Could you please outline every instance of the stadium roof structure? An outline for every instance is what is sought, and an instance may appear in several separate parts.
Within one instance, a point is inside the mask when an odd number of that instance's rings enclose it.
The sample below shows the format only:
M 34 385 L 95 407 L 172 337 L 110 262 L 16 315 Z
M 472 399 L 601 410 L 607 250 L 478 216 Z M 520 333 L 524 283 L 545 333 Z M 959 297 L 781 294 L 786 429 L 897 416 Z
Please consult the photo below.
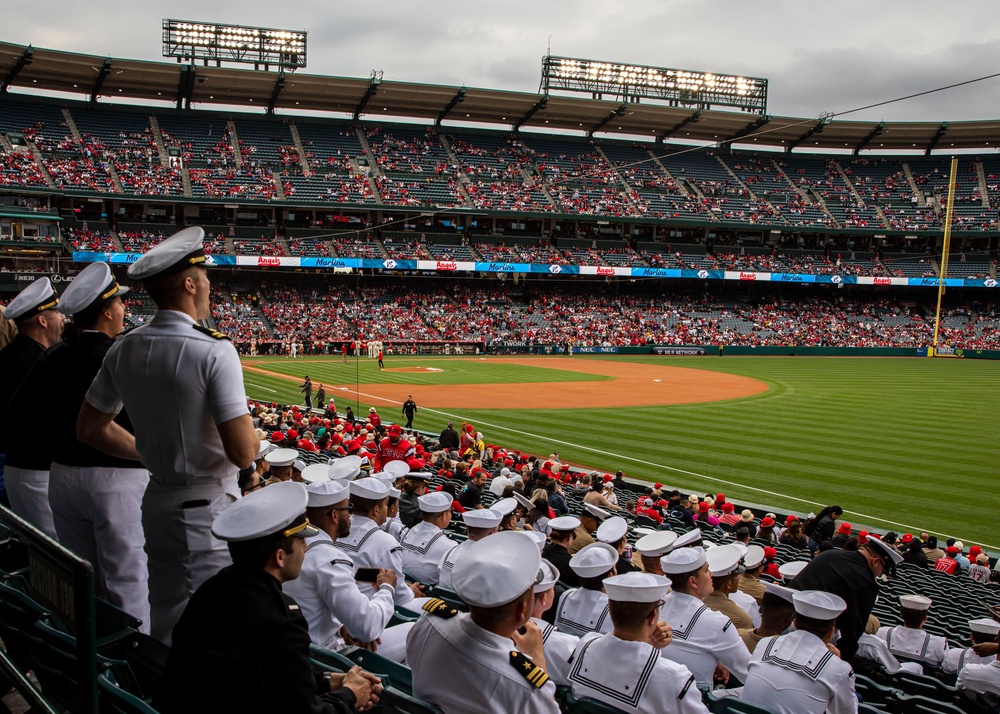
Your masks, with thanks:
M 692 109 L 651 103 L 630 103 L 554 95 L 392 81 L 378 78 L 349 78 L 298 73 L 292 74 L 113 58 L 0 42 L 0 92 L 12 87 L 83 95 L 95 102 L 101 97 L 148 101 L 171 101 L 182 107 L 195 104 L 337 113 L 356 117 L 402 117 L 439 122 L 447 120 L 467 123 L 619 135 L 623 138 L 644 137 L 715 143 L 729 141 L 792 149 L 876 150 L 881 152 L 980 149 L 1000 146 L 1000 120 L 947 122 L 881 122 L 751 115 L 743 112 Z

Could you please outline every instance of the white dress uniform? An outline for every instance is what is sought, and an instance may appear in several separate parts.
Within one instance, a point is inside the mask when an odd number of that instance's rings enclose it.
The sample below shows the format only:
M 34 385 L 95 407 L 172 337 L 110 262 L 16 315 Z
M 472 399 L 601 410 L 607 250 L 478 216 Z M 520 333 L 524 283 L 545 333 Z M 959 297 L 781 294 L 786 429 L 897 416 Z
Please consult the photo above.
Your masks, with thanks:
M 700 600 L 686 593 L 672 592 L 666 597 L 665 604 L 661 610 L 661 618 L 670 624 L 673 631 L 672 643 L 660 651 L 661 656 L 686 666 L 695 677 L 699 687 L 712 687 L 716 666 L 720 662 L 740 681 L 745 682 L 750 653 L 730 619 L 721 613 L 711 610 Z
M 923 669 L 920 664 L 913 662 L 900 663 L 889 650 L 888 646 L 884 640 L 874 635 L 865 633 L 859 637 L 856 658 L 871 660 L 882 666 L 888 674 L 894 674 L 902 670 L 919 674 L 923 674 Z
M 413 695 L 440 707 L 445 714 L 466 714 L 471 711 L 480 714 L 558 714 L 560 710 L 555 700 L 555 683 L 515 649 L 512 640 L 483 629 L 474 623 L 467 612 L 448 617 L 431 614 L 425 615 L 414 625 L 407 638 L 407 660 L 413 675 Z
M 347 536 L 338 538 L 337 547 L 349 556 L 357 567 L 383 568 L 395 571 L 397 579 L 394 595 L 395 605 L 405 605 L 414 599 L 413 591 L 406 585 L 402 561 L 402 547 L 394 538 L 383 530 L 371 519 L 365 516 L 351 515 L 351 531 Z M 358 583 L 359 590 L 369 598 L 374 597 L 375 589 L 371 583 Z
M 738 590 L 729 594 L 729 599 L 733 601 L 743 610 L 748 614 L 753 623 L 754 628 L 760 627 L 761 623 L 761 617 L 758 602 L 754 597 L 744 592 Z
M 6 464 L 4 471 L 5 486 L 12 510 L 54 540 L 58 540 L 49 500 L 50 471 L 17 467 Z
M 942 670 L 947 673 L 955 673 L 960 672 L 968 665 L 986 665 L 991 663 L 996 660 L 996 656 L 992 655 L 985 657 L 981 657 L 974 652 L 972 648 L 950 648 L 947 652 L 942 665 Z
M 967 665 L 960 671 L 956 686 L 960 690 L 967 690 L 978 693 L 988 693 L 1000 695 L 1000 660 L 995 660 L 990 663 L 981 665 L 971 664 Z
M 903 626 L 882 627 L 876 632 L 876 636 L 884 640 L 893 656 L 902 661 L 918 662 L 933 667 L 941 666 L 948 651 L 948 643 L 946 638 L 933 635 L 921 629 L 907 628 Z
M 437 584 L 439 587 L 451 590 L 453 588 L 451 578 L 452 573 L 455 563 L 462 552 L 471 545 L 473 541 L 467 539 L 450 550 L 443 558 L 438 568 L 438 579 Z
M 560 597 L 554 623 L 557 629 L 561 632 L 579 637 L 594 631 L 602 634 L 611 632 L 613 628 L 609 613 L 608 597 L 604 592 L 597 590 L 590 590 L 582 588 L 575 588 L 564 592 Z
M 152 636 L 169 643 L 172 630 L 192 593 L 206 580 L 231 562 L 226 545 L 212 534 L 211 525 L 216 516 L 239 498 L 237 467 L 228 460 L 216 426 L 248 413 L 239 355 L 229 340 L 201 329 L 189 315 L 177 311 L 161 310 L 146 324 L 125 335 L 109 351 L 101 369 L 87 393 L 86 401 L 101 412 L 117 414 L 124 404 L 134 425 L 137 451 L 150 472 L 150 481 L 142 502 L 142 519 L 148 563 Z
M 700 714 L 708 712 L 692 674 L 685 666 L 660 657 L 658 651 L 651 644 L 621 640 L 613 634 L 600 635 L 591 633 L 581 638 L 571 658 L 568 680 L 574 696 L 591 698 L 608 704 L 621 711 L 645 714 Z
M 859 710 L 852 667 L 832 653 L 820 638 L 802 629 L 785 635 L 765 638 L 758 643 L 751 660 L 741 698 L 765 707 L 777 714 L 851 714 Z
M 397 542 L 400 541 L 404 526 L 398 516 L 396 516 L 386 520 L 380 528 L 393 537 Z
M 423 583 L 437 584 L 439 566 L 444 557 L 457 545 L 440 528 L 426 521 L 421 521 L 405 533 L 401 541 L 403 571 Z
M 556 684 L 562 686 L 569 684 L 567 676 L 570 668 L 572 656 L 580 640 L 579 637 L 558 631 L 553 625 L 538 618 L 532 617 L 531 621 L 537 625 L 542 632 L 544 652 L 547 673 Z
M 296 601 L 308 623 L 310 638 L 315 645 L 335 651 L 346 646 L 340 634 L 341 625 L 345 626 L 352 638 L 364 642 L 370 642 L 380 637 L 394 614 L 393 589 L 387 582 L 378 587 L 371 599 L 361 593 L 354 578 L 355 567 L 351 558 L 341 550 L 326 532 L 321 532 L 307 540 L 307 549 L 299 577 L 284 584 L 281 589 Z

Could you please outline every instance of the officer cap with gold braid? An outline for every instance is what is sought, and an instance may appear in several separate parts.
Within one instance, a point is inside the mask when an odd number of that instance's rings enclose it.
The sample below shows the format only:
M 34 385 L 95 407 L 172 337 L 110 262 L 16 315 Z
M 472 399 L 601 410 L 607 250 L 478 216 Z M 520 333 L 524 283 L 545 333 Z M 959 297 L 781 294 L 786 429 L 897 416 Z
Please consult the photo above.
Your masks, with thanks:
M 125 295 L 130 289 L 120 286 L 112 273 L 108 264 L 104 262 L 94 262 L 77 275 L 63 294 L 60 303 L 60 311 L 68 315 L 74 315 L 83 312 L 89 308 L 113 297 Z
M 37 314 L 57 307 L 59 300 L 49 278 L 39 278 L 33 282 L 12 299 L 6 308 L 4 315 L 8 320 L 17 321 L 32 317 Z
M 193 266 L 206 264 L 206 258 L 203 247 L 204 231 L 201 227 L 192 227 L 180 231 L 154 247 L 147 252 L 128 268 L 128 276 L 134 280 L 145 281 L 156 280 L 173 275 Z

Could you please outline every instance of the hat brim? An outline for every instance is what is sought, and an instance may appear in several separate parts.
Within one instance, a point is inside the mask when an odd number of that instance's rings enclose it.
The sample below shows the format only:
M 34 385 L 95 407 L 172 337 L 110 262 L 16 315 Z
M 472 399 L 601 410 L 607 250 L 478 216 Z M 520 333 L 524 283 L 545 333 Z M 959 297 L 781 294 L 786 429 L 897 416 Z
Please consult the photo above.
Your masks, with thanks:
M 315 536 L 319 534 L 319 529 L 311 525 L 309 525 L 299 531 L 291 535 L 294 537 L 306 538 Z

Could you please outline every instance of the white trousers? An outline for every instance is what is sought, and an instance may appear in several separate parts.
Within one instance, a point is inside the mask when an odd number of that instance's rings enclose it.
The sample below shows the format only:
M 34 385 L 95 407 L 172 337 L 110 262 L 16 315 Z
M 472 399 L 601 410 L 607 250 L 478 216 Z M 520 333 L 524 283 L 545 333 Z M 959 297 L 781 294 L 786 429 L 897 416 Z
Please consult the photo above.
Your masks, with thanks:
M 211 524 L 222 510 L 238 500 L 239 494 L 236 476 L 220 481 L 208 481 L 194 485 L 168 486 L 151 480 L 142 500 L 142 522 L 145 535 L 145 548 L 148 558 L 151 635 L 170 645 L 173 630 L 189 599 L 201 584 L 232 562 L 227 545 L 211 533 Z
M 49 471 L 34 470 L 15 467 L 7 464 L 4 470 L 5 484 L 12 511 L 54 539 L 58 539 L 49 502 Z
M 53 463 L 51 467 L 48 495 L 57 534 L 63 545 L 94 565 L 96 594 L 142 621 L 141 631 L 148 634 L 150 630 L 150 613 L 147 565 L 141 516 L 142 499 L 149 481 L 149 471 L 140 468 L 76 467 Z

